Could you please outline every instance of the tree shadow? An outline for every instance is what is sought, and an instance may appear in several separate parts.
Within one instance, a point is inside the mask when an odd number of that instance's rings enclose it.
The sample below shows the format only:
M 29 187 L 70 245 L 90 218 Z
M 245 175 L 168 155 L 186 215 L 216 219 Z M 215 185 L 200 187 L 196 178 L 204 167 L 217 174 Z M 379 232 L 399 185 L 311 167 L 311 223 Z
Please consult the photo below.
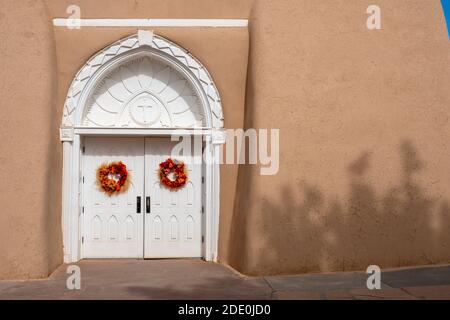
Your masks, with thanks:
M 263 200 L 261 213 L 257 219 L 261 219 L 262 249 L 258 254 L 244 253 L 254 259 L 243 272 L 254 274 L 287 274 L 313 272 L 364 270 L 370 265 L 374 264 L 383 268 L 450 262 L 450 204 L 446 201 L 429 195 L 425 186 L 421 185 L 418 178 L 425 166 L 413 144 L 409 141 L 403 141 L 399 149 L 401 158 L 401 177 L 398 183 L 387 188 L 384 193 L 377 193 L 369 177 L 372 153 L 364 152 L 347 167 L 349 178 L 349 194 L 343 200 L 326 195 L 316 186 L 303 182 L 297 186 L 286 184 L 279 193 L 277 202 Z

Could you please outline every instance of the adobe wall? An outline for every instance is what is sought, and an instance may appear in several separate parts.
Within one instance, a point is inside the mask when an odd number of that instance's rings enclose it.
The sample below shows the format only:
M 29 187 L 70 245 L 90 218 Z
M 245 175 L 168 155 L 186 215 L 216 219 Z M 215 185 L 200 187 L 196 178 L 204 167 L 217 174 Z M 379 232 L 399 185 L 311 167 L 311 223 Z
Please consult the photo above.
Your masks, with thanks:
M 18 1 L 6 0 L 0 7 L 0 46 L 1 50 L 0 69 L 0 88 L 1 95 L 0 124 L 0 157 L 2 177 L 0 187 L 0 202 L 2 206 L 0 214 L 0 279 L 27 278 L 36 278 L 45 277 L 62 262 L 61 212 L 61 148 L 58 135 L 60 107 L 56 103 L 57 78 L 56 71 L 56 59 L 51 22 L 45 5 L 40 1 L 25 1 L 19 6 Z
M 0 129 L 2 137 L 8 137 L 1 145 L 1 156 L 7 169 L 6 176 L 9 186 L 3 185 L 0 193 L 2 208 L 0 231 L 0 279 L 47 277 L 62 261 L 61 194 L 62 164 L 62 145 L 59 141 L 59 129 L 64 103 L 68 88 L 76 73 L 93 54 L 119 39 L 137 32 L 138 28 L 88 28 L 74 30 L 53 27 L 51 23 L 53 18 L 69 17 L 65 9 L 72 4 L 80 5 L 82 18 L 248 18 L 251 1 L 219 1 L 195 0 L 188 3 L 182 0 L 162 1 L 92 1 L 88 0 L 74 1 L 43 1 L 9 2 L 1 8 L 2 28 L 1 42 L 6 44 L 1 62 L 4 75 L 1 79 L 3 107 L 0 111 L 3 119 L 8 119 Z M 243 123 L 248 51 L 248 30 L 244 28 L 151 28 L 156 34 L 166 37 L 187 49 L 207 67 L 219 90 L 223 104 L 225 124 L 228 128 L 242 128 Z M 222 168 L 221 193 L 221 242 L 229 243 L 230 221 L 233 212 L 238 166 L 227 166 Z M 221 256 L 227 256 L 227 247 L 220 245 Z M 27 184 L 30 174 L 28 170 L 32 170 L 33 184 Z M 27 23 L 17 23 L 26 19 Z
M 137 28 L 85 28 L 74 30 L 52 27 L 51 18 L 67 16 L 66 9 L 69 4 L 80 4 L 83 18 L 250 18 L 250 29 L 192 28 L 152 28 L 156 32 L 190 50 L 210 71 L 221 93 L 227 128 L 280 128 L 280 172 L 274 176 L 261 176 L 257 166 L 222 166 L 219 261 L 250 275 L 365 269 L 370 263 L 387 267 L 450 262 L 450 150 L 448 145 L 450 92 L 450 44 L 439 2 L 415 0 L 400 2 L 377 0 L 382 10 L 382 31 L 367 31 L 365 10 L 373 1 L 262 0 L 246 1 L 173 0 L 169 1 L 70 0 L 22 1 L 5 0 L 0 8 L 1 94 L 0 159 L 3 165 L 3 182 L 0 186 L 0 279 L 45 277 L 62 262 L 61 200 L 62 149 L 58 132 L 65 95 L 75 74 L 91 55 L 114 41 L 136 32 Z
M 270 274 L 365 269 L 371 264 L 388 267 L 450 262 L 450 150 L 449 146 L 450 78 L 450 46 L 440 1 L 343 1 L 291 0 L 281 1 L 255 0 L 250 21 L 250 63 L 245 120 L 246 127 L 267 128 L 280 128 L 280 170 L 277 176 L 260 176 L 258 167 L 248 166 L 239 171 L 237 200 L 229 251 L 231 265 L 244 273 L 257 275 Z M 382 31 L 369 31 L 366 27 L 366 9 L 373 3 L 382 8 Z

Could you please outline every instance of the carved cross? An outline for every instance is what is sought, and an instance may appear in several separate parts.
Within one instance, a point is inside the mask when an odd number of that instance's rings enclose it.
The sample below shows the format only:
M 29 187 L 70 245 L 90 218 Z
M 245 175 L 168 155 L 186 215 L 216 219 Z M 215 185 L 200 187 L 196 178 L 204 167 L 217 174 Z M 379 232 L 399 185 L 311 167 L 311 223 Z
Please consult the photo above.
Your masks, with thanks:
M 153 107 L 148 99 L 143 99 L 140 104 L 135 107 L 142 110 L 142 118 L 144 123 L 146 123 L 150 120 L 148 118 L 150 109 L 154 108 Z

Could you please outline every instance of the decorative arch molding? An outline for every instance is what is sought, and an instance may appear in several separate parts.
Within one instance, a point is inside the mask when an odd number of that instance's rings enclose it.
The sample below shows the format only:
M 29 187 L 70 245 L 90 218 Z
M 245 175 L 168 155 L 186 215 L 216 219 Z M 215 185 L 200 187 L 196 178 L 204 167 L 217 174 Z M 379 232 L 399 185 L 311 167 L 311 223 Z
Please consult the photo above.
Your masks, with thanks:
M 83 148 L 84 138 L 88 136 L 125 136 L 160 137 L 201 135 L 203 139 L 203 170 L 204 179 L 202 194 L 202 204 L 204 208 L 204 224 L 205 236 L 203 248 L 203 258 L 208 261 L 217 261 L 220 196 L 220 144 L 225 143 L 224 124 L 220 95 L 207 69 L 187 51 L 174 43 L 149 31 L 140 31 L 138 33 L 115 42 L 91 57 L 76 75 L 69 89 L 64 106 L 60 134 L 60 138 L 63 143 L 63 186 L 62 221 L 64 252 L 64 261 L 68 263 L 75 262 L 83 258 L 82 245 L 83 232 L 81 228 L 83 199 L 82 175 L 83 169 Z M 148 107 L 150 113 L 139 118 L 135 110 L 140 107 Z M 108 91 L 110 95 L 106 103 L 102 103 L 101 93 Z M 164 86 L 155 87 L 150 84 L 157 81 Z M 112 121 L 102 121 L 109 116 Z M 180 99 L 174 104 L 170 104 L 175 99 Z M 139 79 L 142 74 L 145 79 Z
M 95 86 L 106 71 L 111 69 L 116 65 L 120 65 L 135 58 L 143 53 L 156 59 L 165 62 L 183 75 L 185 79 L 190 80 L 198 97 L 202 101 L 204 121 L 200 127 L 213 128 L 223 128 L 223 115 L 220 96 L 212 78 L 206 68 L 186 50 L 174 43 L 149 31 L 140 31 L 136 34 L 123 39 L 112 44 L 91 57 L 76 75 L 68 91 L 63 113 L 62 129 L 85 126 L 82 118 L 85 113 L 86 102 Z M 61 134 L 61 139 L 65 141 L 65 135 Z

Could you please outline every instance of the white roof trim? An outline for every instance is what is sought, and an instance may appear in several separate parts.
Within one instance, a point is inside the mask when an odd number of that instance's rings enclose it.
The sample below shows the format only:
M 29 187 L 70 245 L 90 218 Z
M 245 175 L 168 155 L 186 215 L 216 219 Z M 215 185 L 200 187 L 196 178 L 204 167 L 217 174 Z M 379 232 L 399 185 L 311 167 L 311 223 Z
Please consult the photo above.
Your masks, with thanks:
M 230 27 L 239 28 L 248 26 L 248 19 L 78 19 L 56 18 L 53 21 L 53 25 L 57 27 L 71 27 L 74 23 L 78 26 L 83 27 Z

